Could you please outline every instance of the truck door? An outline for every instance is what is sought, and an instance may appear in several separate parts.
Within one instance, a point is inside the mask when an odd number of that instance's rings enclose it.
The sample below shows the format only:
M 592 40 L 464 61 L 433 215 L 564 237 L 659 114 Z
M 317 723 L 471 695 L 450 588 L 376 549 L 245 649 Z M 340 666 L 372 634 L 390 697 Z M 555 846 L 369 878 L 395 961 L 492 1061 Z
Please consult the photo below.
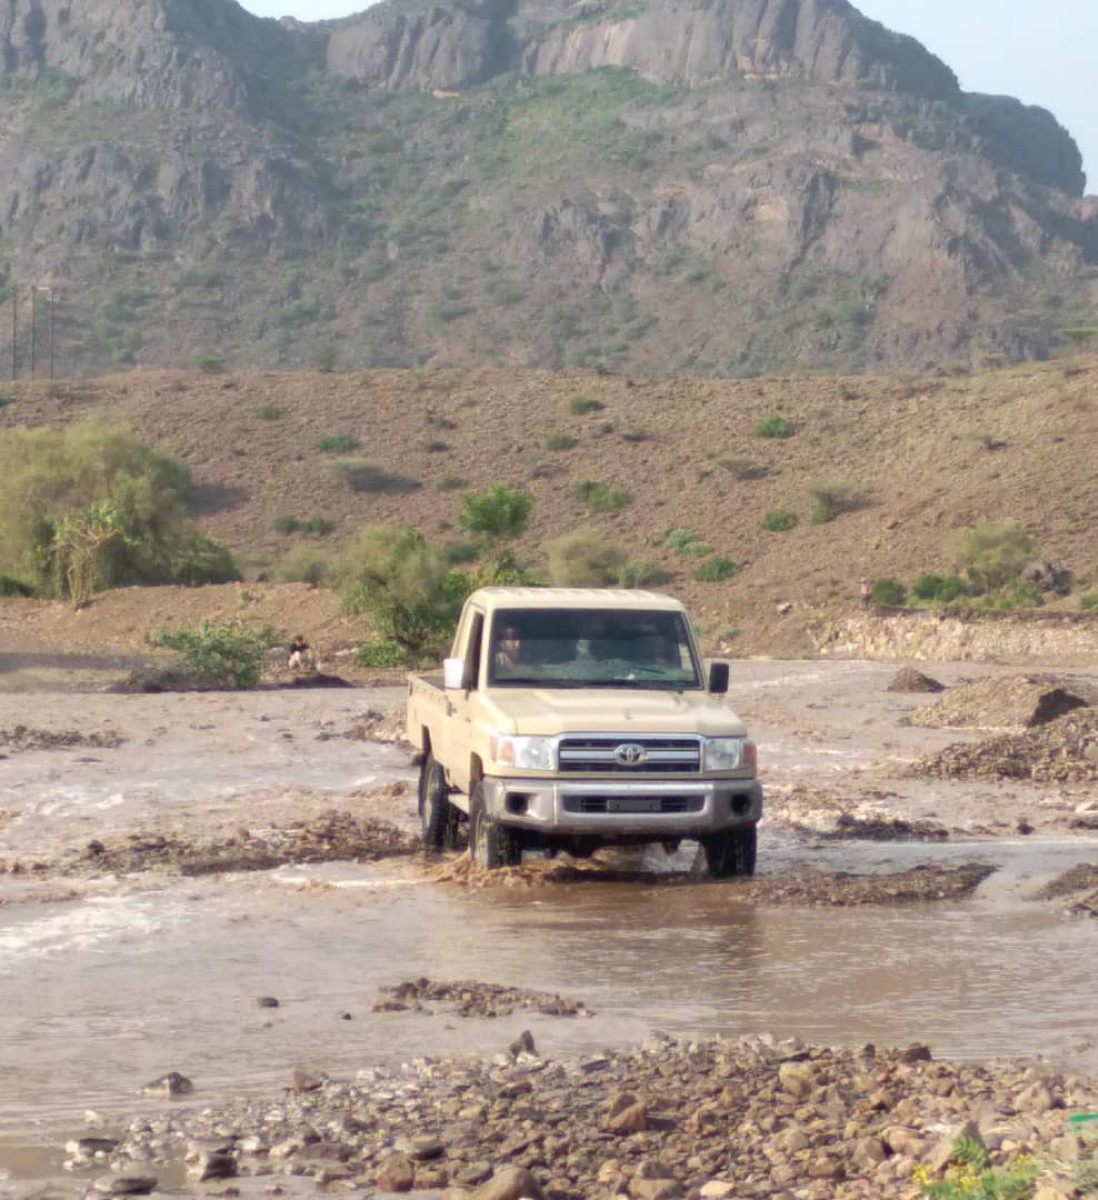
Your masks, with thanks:
M 473 738 L 473 722 L 479 707 L 477 694 L 482 682 L 482 664 L 485 620 L 483 611 L 474 608 L 468 615 L 467 626 L 457 640 L 465 666 L 466 689 L 460 693 L 452 693 L 451 719 L 443 723 L 444 740 L 442 760 L 447 766 L 451 784 L 467 795 L 470 791 L 470 750 Z

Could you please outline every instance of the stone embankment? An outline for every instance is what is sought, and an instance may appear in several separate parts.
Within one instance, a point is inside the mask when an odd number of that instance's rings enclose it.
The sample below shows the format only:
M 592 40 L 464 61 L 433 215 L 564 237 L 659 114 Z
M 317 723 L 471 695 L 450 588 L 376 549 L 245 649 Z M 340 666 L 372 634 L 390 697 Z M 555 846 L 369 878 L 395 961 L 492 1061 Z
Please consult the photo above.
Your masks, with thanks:
M 1057 612 L 1017 614 L 891 611 L 883 611 L 821 621 L 814 635 L 816 650 L 824 656 L 890 660 L 1031 662 L 1039 659 L 1044 665 L 1098 666 L 1098 614 Z
M 280 1097 L 240 1100 L 220 1109 L 182 1109 L 131 1124 L 117 1139 L 93 1139 L 86 1155 L 75 1142 L 70 1166 L 105 1192 L 152 1191 L 165 1164 L 185 1160 L 193 1183 L 242 1176 L 272 1176 L 267 1192 L 282 1194 L 290 1177 L 305 1178 L 322 1191 L 431 1193 L 452 1200 L 576 1200 L 712 1198 L 787 1200 L 890 1200 L 920 1195 L 920 1182 L 944 1177 L 961 1133 L 977 1142 L 991 1167 L 1011 1170 L 1021 1154 L 1039 1156 L 1042 1196 L 1071 1197 L 1084 1169 L 1068 1118 L 1098 1107 L 1098 1083 L 1080 1081 L 1041 1064 L 997 1066 L 936 1062 L 925 1045 L 890 1050 L 821 1048 L 767 1038 L 679 1042 L 657 1035 L 634 1051 L 561 1061 L 542 1060 L 526 1034 L 493 1060 L 416 1061 L 392 1072 L 370 1068 L 347 1080 L 321 1079 L 298 1069 Z

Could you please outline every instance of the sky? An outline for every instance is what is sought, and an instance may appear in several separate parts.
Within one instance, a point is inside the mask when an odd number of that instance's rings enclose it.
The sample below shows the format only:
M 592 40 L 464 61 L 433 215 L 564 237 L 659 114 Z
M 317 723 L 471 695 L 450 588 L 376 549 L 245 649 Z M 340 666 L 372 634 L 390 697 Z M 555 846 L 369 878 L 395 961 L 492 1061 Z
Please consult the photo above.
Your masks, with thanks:
M 1090 193 L 1098 193 L 1098 105 L 1093 102 L 1093 61 L 1098 48 L 1098 0 L 1044 0 L 1040 3 L 1017 0 L 856 0 L 855 8 L 895 31 L 913 35 L 954 70 L 964 90 L 1014 96 L 1025 103 L 1049 109 L 1074 137 L 1082 152 Z M 245 8 L 260 16 L 294 16 L 307 21 L 345 16 L 368 7 L 364 0 L 241 0 Z

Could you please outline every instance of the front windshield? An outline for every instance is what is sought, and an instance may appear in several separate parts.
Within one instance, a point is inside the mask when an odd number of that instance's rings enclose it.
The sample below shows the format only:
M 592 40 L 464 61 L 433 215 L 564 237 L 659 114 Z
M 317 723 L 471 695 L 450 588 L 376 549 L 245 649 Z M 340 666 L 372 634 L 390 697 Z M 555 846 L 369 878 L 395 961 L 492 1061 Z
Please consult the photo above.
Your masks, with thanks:
M 531 609 L 497 610 L 493 618 L 489 652 L 489 680 L 496 685 L 570 687 L 594 686 L 675 689 L 700 686 L 700 676 L 683 615 L 676 611 Z

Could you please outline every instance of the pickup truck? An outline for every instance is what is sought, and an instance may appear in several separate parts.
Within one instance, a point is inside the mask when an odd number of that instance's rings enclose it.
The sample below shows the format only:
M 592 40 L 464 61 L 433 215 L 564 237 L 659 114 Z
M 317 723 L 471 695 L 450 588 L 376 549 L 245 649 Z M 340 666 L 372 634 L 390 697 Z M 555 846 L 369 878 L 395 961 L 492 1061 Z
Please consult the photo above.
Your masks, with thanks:
M 488 587 L 475 591 L 465 603 L 441 678 L 412 675 L 408 679 L 407 734 L 419 764 L 419 807 L 424 843 L 433 850 L 456 846 L 465 823 L 473 859 L 486 868 L 518 865 L 525 850 L 586 856 L 606 844 L 659 842 L 670 852 L 685 838 L 701 843 L 711 877 L 753 874 L 763 793 L 756 777 L 756 749 L 741 721 L 721 698 L 728 688 L 729 664 L 714 661 L 705 672 L 688 615 L 680 601 L 656 593 L 633 589 Z

